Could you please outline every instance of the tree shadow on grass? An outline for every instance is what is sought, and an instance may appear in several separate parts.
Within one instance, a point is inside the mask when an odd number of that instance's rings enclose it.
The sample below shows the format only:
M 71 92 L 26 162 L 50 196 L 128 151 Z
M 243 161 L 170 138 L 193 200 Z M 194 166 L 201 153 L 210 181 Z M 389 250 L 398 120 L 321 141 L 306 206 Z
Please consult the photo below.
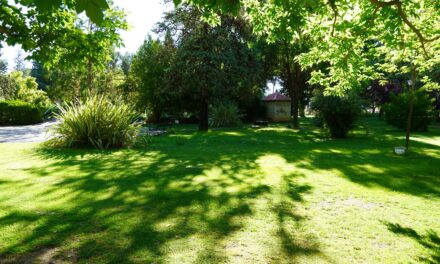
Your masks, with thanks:
M 245 226 L 241 220 L 254 214 L 253 203 L 262 197 L 268 197 L 277 191 L 274 186 L 263 183 L 264 175 L 255 175 L 259 170 L 256 161 L 262 153 L 235 155 L 224 150 L 218 152 L 200 148 L 201 153 L 192 150 L 190 145 L 186 149 L 192 153 L 187 155 L 175 146 L 164 145 L 167 152 L 156 150 L 95 151 L 79 150 L 37 150 L 38 157 L 48 161 L 44 165 L 25 169 L 32 177 L 27 184 L 47 181 L 50 187 L 41 188 L 37 183 L 34 187 L 37 204 L 60 200 L 64 201 L 38 210 L 13 210 L 0 218 L 0 227 L 19 225 L 26 230 L 15 243 L 11 243 L 0 252 L 6 263 L 20 260 L 23 256 L 22 252 L 31 252 L 29 256 L 39 260 L 40 255 L 34 253 L 47 248 L 57 248 L 57 258 L 72 262 L 77 259 L 91 262 L 138 263 L 152 262 L 159 263 L 168 262 L 174 250 L 181 251 L 187 256 L 181 262 L 208 262 L 215 263 L 227 261 L 228 255 L 221 242 Z M 283 246 L 291 254 L 319 254 L 317 243 L 308 246 L 307 239 L 287 236 L 287 232 L 279 232 Z M 290 175 L 291 184 L 285 198 L 292 204 L 303 202 L 302 193 L 310 190 L 311 186 L 294 184 L 295 175 Z M 295 222 L 304 221 L 299 217 L 294 217 L 293 208 L 277 208 L 273 210 L 278 214 L 280 227 L 287 218 Z M 65 252 L 76 251 L 69 260 Z M 301 247 L 294 243 L 298 238 L 302 241 Z M 206 151 L 211 151 L 207 158 Z
M 420 170 L 420 164 L 438 164 L 439 158 L 432 155 L 416 154 L 406 157 L 399 157 L 390 153 L 390 148 L 397 142 L 390 137 L 360 136 L 345 140 L 327 140 L 320 138 L 315 130 L 294 131 L 281 128 L 270 128 L 260 130 L 247 129 L 208 133 L 186 133 L 167 136 L 156 140 L 146 149 L 113 151 L 67 150 L 37 150 L 35 156 L 46 163 L 25 170 L 31 177 L 24 179 L 20 190 L 25 191 L 32 187 L 37 204 L 49 204 L 37 210 L 8 209 L 8 213 L 0 217 L 0 228 L 12 225 L 22 226 L 23 230 L 15 242 L 10 242 L 0 251 L 0 255 L 13 262 L 24 252 L 34 252 L 46 248 L 60 248 L 59 257 L 66 258 L 64 252 L 76 251 L 72 258 L 92 262 L 136 263 L 143 262 L 168 263 L 174 252 L 181 252 L 181 259 L 174 262 L 206 262 L 215 263 L 228 261 L 230 254 L 226 245 L 233 236 L 248 226 L 244 220 L 256 216 L 258 210 L 264 210 L 263 215 L 273 216 L 276 236 L 280 246 L 272 246 L 270 255 L 293 260 L 296 256 L 321 255 L 326 258 L 319 250 L 319 240 L 301 227 L 307 219 L 296 210 L 304 201 L 304 194 L 312 191 L 312 185 L 298 183 L 304 175 L 280 172 L 278 185 L 264 181 L 272 178 L 271 171 L 264 171 L 258 161 L 269 156 L 269 164 L 278 159 L 281 163 L 276 169 L 292 166 L 312 171 L 335 170 L 340 171 L 340 176 L 365 187 L 380 187 L 417 196 L 440 196 L 439 180 L 436 176 L 436 166 L 425 166 Z M 413 146 L 437 150 L 437 146 L 416 142 Z M 268 201 L 269 207 L 255 208 L 255 202 Z M 46 189 L 37 182 L 47 182 Z M 9 186 L 8 181 L 1 185 Z M 59 200 L 64 202 L 52 203 Z
M 363 186 L 384 188 L 398 192 L 405 193 L 421 197 L 440 197 L 440 179 L 438 169 L 440 166 L 440 146 L 419 142 L 413 142 L 412 147 L 413 151 L 405 156 L 399 156 L 394 154 L 392 150 L 398 140 L 392 138 L 372 136 L 368 137 L 358 137 L 348 139 L 328 141 L 316 143 L 316 147 L 311 149 L 304 156 L 304 160 L 309 161 L 298 164 L 298 167 L 304 168 L 313 171 L 337 171 L 340 176 Z
M 426 263 L 430 263 L 435 264 L 440 263 L 440 237 L 437 233 L 432 230 L 427 230 L 426 234 L 422 235 L 417 232 L 412 228 L 404 227 L 399 224 L 386 222 L 385 225 L 387 226 L 388 230 L 398 235 L 410 238 L 414 240 L 430 252 L 428 256 L 421 256 L 418 260 Z
M 273 210 L 277 217 L 278 227 L 277 233 L 281 241 L 282 247 L 287 256 L 292 257 L 296 256 L 297 254 L 308 255 L 321 254 L 319 250 L 319 243 L 315 237 L 308 234 L 301 234 L 298 236 L 297 232 L 292 232 L 291 225 L 300 225 L 304 218 L 301 214 L 296 213 L 291 209 L 296 207 L 296 203 L 304 201 L 302 195 L 311 191 L 311 187 L 307 185 L 298 185 L 291 179 L 295 179 L 288 174 L 284 179 L 287 183 L 285 193 L 287 195 L 283 195 L 275 206 L 273 206 Z M 304 244 L 304 240 L 308 241 Z

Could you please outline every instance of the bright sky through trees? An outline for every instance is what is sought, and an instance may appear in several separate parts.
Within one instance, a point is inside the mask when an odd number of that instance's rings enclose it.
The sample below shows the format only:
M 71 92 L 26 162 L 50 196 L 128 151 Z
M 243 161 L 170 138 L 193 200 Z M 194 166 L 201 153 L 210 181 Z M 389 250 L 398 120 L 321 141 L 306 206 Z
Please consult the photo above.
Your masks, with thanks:
M 164 11 L 173 7 L 172 6 L 163 4 L 163 0 L 114 0 L 116 6 L 123 8 L 127 13 L 127 19 L 130 25 L 130 30 L 121 34 L 122 38 L 124 41 L 125 46 L 119 50 L 122 52 L 135 52 L 142 43 L 146 35 L 151 31 L 154 26 L 161 18 Z M 12 70 L 14 66 L 14 59 L 20 47 L 16 46 L 12 47 L 5 45 L 1 51 L 2 53 L 1 57 L 7 60 L 9 70 Z M 27 67 L 31 67 L 31 63 L 27 62 Z
M 143 42 L 148 32 L 150 32 L 154 26 L 161 18 L 164 11 L 168 9 L 172 8 L 172 6 L 163 4 L 163 0 L 115 0 L 115 4 L 127 11 L 127 19 L 131 27 L 132 28 L 128 31 L 121 34 L 124 41 L 125 47 L 120 50 L 122 51 L 135 52 Z

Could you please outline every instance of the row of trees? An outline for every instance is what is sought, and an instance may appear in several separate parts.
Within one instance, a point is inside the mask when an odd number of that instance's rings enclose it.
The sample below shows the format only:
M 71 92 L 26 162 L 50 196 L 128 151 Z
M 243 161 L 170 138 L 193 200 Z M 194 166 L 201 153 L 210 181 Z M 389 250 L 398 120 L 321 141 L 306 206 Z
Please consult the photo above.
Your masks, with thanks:
M 11 44 L 20 44 L 31 53 L 32 58 L 50 68 L 52 87 L 60 87 L 72 97 L 123 89 L 127 97 L 131 97 L 137 101 L 139 107 L 149 109 L 156 120 L 165 112 L 198 112 L 201 130 L 207 130 L 209 106 L 216 104 L 215 100 L 232 101 L 243 110 L 252 98 L 261 95 L 266 82 L 272 79 L 280 79 L 285 92 L 293 98 L 293 126 L 297 128 L 299 109 L 308 102 L 314 90 L 324 89 L 324 93 L 340 95 L 349 90 L 365 88 L 375 81 L 382 87 L 397 76 L 403 80 L 403 87 L 409 94 L 407 137 L 408 141 L 417 90 L 432 90 L 440 88 L 435 76 L 439 66 L 440 37 L 438 21 L 440 17 L 440 7 L 436 1 L 425 0 L 403 1 L 360 0 L 262 1 L 245 0 L 212 2 L 201 0 L 189 0 L 171 12 L 166 13 L 162 22 L 158 24 L 156 32 L 163 36 L 161 40 L 147 39 L 130 63 L 130 57 L 115 60 L 114 48 L 122 44 L 118 31 L 127 27 L 124 14 L 116 8 L 110 8 L 105 0 L 81 1 L 60 1 L 50 0 L 43 6 L 40 1 L 17 1 L 30 11 L 24 12 L 18 7 L 5 0 L 1 0 L 2 8 L 8 12 L 2 12 L 1 39 Z M 77 14 L 85 10 L 88 19 L 81 18 Z M 22 27 L 37 20 L 36 26 L 31 28 Z
M 134 57 L 131 66 L 131 56 L 121 56 L 113 51 L 122 43 L 117 31 L 126 28 L 125 15 L 115 7 L 102 10 L 103 15 L 97 24 L 88 19 L 84 19 L 68 8 L 57 10 L 56 4 L 49 1 L 52 6 L 45 8 L 36 3 L 21 3 L 34 11 L 24 16 L 14 12 L 19 10 L 8 2 L 4 7 L 16 15 L 14 19 L 41 21 L 47 27 L 39 29 L 53 37 L 49 53 L 44 41 L 51 40 L 30 29 L 26 38 L 16 39 L 12 31 L 4 35 L 9 43 L 20 45 L 31 54 L 30 59 L 34 60 L 32 72 L 39 85 L 54 100 L 70 100 L 76 97 L 86 97 L 95 93 L 117 94 L 121 90 L 128 96 L 134 97 L 140 108 L 148 108 L 152 113 L 153 119 L 157 120 L 165 113 L 182 114 L 183 112 L 196 114 L 199 118 L 201 131 L 208 129 L 208 110 L 210 105 L 229 100 L 250 116 L 254 113 L 267 82 L 270 78 L 280 80 L 286 92 L 293 98 L 294 126 L 298 126 L 298 109 L 300 100 L 305 105 L 310 96 L 307 82 L 309 71 L 302 70 L 295 58 L 300 52 L 308 49 L 306 42 L 294 43 L 285 40 L 269 43 L 261 37 L 257 39 L 250 25 L 243 16 L 221 15 L 217 26 L 204 21 L 205 13 L 199 9 L 187 5 L 183 5 L 164 15 L 164 20 L 156 27 L 156 33 L 163 35 L 162 41 L 148 38 Z
M 284 92 L 292 97 L 293 126 L 298 127 L 299 108 L 303 108 L 310 100 L 314 86 L 308 83 L 311 71 L 302 69 L 295 57 L 310 48 L 307 41 L 290 42 L 286 40 L 279 40 L 271 42 L 254 34 L 251 26 L 242 16 L 220 15 L 218 24 L 212 25 L 203 20 L 203 11 L 188 5 L 182 5 L 174 10 L 165 14 L 163 20 L 157 25 L 155 32 L 163 36 L 162 40 L 149 37 L 134 56 L 129 76 L 133 89 L 138 93 L 141 106 L 151 110 L 156 121 L 165 112 L 197 112 L 200 119 L 200 130 L 206 130 L 208 126 L 208 110 L 210 105 L 214 105 L 222 101 L 229 101 L 235 104 L 252 119 L 268 81 L 281 81 Z
M 376 0 L 326 1 L 322 0 L 302 1 L 291 0 L 283 1 L 256 1 L 248 0 L 211 2 L 202 0 L 188 0 L 193 4 L 206 11 L 207 15 L 215 18 L 217 13 L 236 13 L 244 10 L 248 18 L 252 23 L 257 34 L 266 36 L 270 40 L 285 39 L 292 43 L 302 40 L 305 32 L 313 47 L 295 57 L 303 68 L 322 66 L 312 70 L 310 82 L 321 85 L 326 88 L 326 93 L 341 94 L 348 90 L 363 87 L 367 81 L 378 80 L 386 82 L 389 76 L 396 73 L 405 75 L 408 82 L 409 106 L 406 132 L 406 144 L 408 148 L 416 90 L 440 89 L 439 84 L 430 79 L 432 71 L 440 67 L 439 53 L 440 49 L 440 6 L 438 1 L 424 0 L 407 1 L 395 0 L 388 1 Z M 183 1 L 177 0 L 176 4 Z

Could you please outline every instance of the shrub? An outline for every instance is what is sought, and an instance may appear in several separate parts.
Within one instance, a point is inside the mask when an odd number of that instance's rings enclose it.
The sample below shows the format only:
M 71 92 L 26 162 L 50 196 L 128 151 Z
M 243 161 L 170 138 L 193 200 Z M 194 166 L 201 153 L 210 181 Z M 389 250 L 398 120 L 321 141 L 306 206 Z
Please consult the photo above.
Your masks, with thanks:
M 15 98 L 17 91 L 18 88 L 17 87 L 13 81 L 8 75 L 0 73 L 0 100 L 12 100 Z
M 61 122 L 53 127 L 53 138 L 49 140 L 48 145 L 58 147 L 94 147 L 100 149 L 116 148 L 129 146 L 135 143 L 138 133 L 138 125 L 132 122 L 135 112 L 131 107 L 121 101 L 113 102 L 102 96 L 94 96 L 82 102 L 80 101 L 59 107 L 59 112 L 55 115 Z
M 354 125 L 360 115 L 362 108 L 361 100 L 357 96 L 353 95 L 347 95 L 342 97 L 336 96 L 322 96 L 322 95 L 315 98 L 313 102 L 312 107 L 317 113 L 317 117 L 320 123 L 326 126 L 329 130 L 332 137 L 337 138 L 342 138 L 346 137 L 347 133 L 354 128 Z
M 18 99 L 36 106 L 43 112 L 50 106 L 50 101 L 47 95 L 44 91 L 38 89 L 38 84 L 34 77 L 27 77 L 23 75 L 23 72 L 19 71 L 14 71 L 9 74 L 9 78 L 15 86 L 14 99 Z
M 237 106 L 229 102 L 223 102 L 215 105 L 211 107 L 210 114 L 210 126 L 213 127 L 227 127 L 238 126 L 242 124 L 241 117 L 239 110 Z
M 17 98 L 21 100 L 29 103 L 36 106 L 39 110 L 43 112 L 47 110 L 47 109 L 51 107 L 51 103 L 45 92 L 41 90 L 35 89 L 20 89 L 17 94 Z
M 42 122 L 42 116 L 40 111 L 38 107 L 34 105 L 22 101 L 16 100 L 9 100 L 5 101 L 0 101 L 0 125 L 25 125 L 34 124 Z
M 407 125 L 407 121 L 409 112 L 409 98 L 410 98 L 408 93 L 402 93 L 391 97 L 391 102 L 384 105 L 383 108 L 386 122 L 391 125 L 400 129 L 405 130 Z M 414 100 L 413 116 L 412 121 L 411 131 L 428 131 L 428 126 L 435 116 L 435 112 L 432 101 L 427 94 L 420 91 L 415 93 Z

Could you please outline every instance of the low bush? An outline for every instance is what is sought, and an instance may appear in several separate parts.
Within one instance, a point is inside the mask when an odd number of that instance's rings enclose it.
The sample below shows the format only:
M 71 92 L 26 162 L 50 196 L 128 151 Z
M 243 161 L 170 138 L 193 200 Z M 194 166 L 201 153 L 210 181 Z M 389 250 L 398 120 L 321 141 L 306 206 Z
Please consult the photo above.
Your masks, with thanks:
M 385 115 L 385 119 L 387 123 L 397 128 L 402 130 L 406 130 L 407 122 L 409 111 L 409 103 L 410 95 L 407 93 L 399 93 L 401 94 L 391 96 L 391 102 L 384 105 L 383 110 Z M 415 92 L 414 101 L 413 113 L 411 131 L 428 131 L 428 126 L 435 117 L 435 110 L 433 104 L 433 99 L 429 98 L 428 94 L 421 92 Z
M 360 98 L 355 95 L 347 95 L 342 97 L 336 96 L 326 96 L 320 95 L 315 98 L 312 104 L 312 109 L 316 111 L 318 122 L 328 128 L 331 136 L 335 138 L 342 138 L 346 137 L 347 133 L 354 128 L 356 122 L 361 114 L 362 108 L 362 104 Z
M 238 126 L 242 125 L 241 116 L 238 108 L 236 105 L 229 102 L 221 102 L 211 107 L 210 112 L 210 127 L 231 127 Z
M 40 111 L 38 107 L 34 105 L 18 100 L 7 100 L 5 101 L 0 101 L 0 125 L 27 125 L 34 124 L 42 122 L 42 116 Z
M 48 97 L 44 91 L 36 89 L 20 89 L 17 95 L 17 99 L 24 101 L 36 106 L 41 112 L 45 112 L 47 110 L 51 107 L 51 103 Z
M 9 74 L 8 77 L 10 81 L 14 87 L 14 92 L 9 96 L 13 96 L 11 98 L 20 100 L 31 104 L 39 108 L 40 111 L 43 112 L 47 110 L 50 107 L 51 103 L 46 93 L 38 88 L 38 85 L 34 77 L 24 76 L 22 71 L 14 71 Z
M 55 147 L 94 147 L 100 149 L 104 149 L 124 147 L 130 146 L 135 143 L 138 133 L 139 125 L 132 122 L 135 113 L 134 109 L 121 101 L 113 102 L 106 98 L 101 96 L 94 96 L 82 102 L 80 101 L 59 107 L 59 113 L 55 114 L 55 117 L 60 120 L 60 123 L 54 126 L 52 132 L 54 136 L 46 144 Z

